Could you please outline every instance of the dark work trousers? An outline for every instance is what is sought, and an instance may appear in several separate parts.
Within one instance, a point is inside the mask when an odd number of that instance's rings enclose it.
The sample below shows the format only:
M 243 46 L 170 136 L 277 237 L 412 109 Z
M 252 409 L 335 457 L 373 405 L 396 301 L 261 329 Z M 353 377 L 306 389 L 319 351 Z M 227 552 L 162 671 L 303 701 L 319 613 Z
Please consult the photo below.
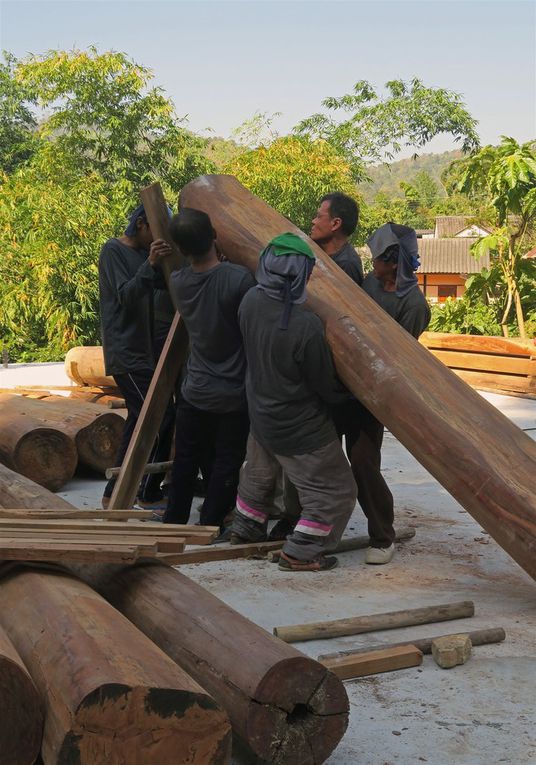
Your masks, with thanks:
M 368 521 L 368 531 L 371 547 L 388 548 L 395 539 L 394 522 L 394 505 L 393 496 L 381 472 L 381 448 L 383 439 L 384 427 L 357 399 L 353 399 L 332 409 L 332 415 L 339 439 L 345 438 L 345 448 L 358 489 L 357 499 Z M 301 508 L 296 489 L 285 476 L 284 491 L 284 511 L 282 516 L 294 524 L 300 516 Z
M 247 411 L 243 410 L 226 413 L 218 413 L 200 410 L 182 399 L 177 406 L 175 441 L 175 452 L 168 506 L 164 519 L 164 523 L 188 523 L 198 469 L 206 459 L 207 451 L 211 449 L 212 459 L 208 479 L 206 496 L 200 518 L 202 524 L 222 527 L 224 518 L 235 504 L 240 469 L 245 457 L 247 439 L 249 431 L 249 420 Z
M 345 435 L 346 451 L 358 489 L 358 501 L 368 521 L 368 530 L 371 546 L 383 548 L 390 546 L 395 538 L 394 523 L 394 505 L 393 496 L 381 472 L 381 449 L 383 438 L 384 426 L 358 400 L 354 399 L 333 409 L 333 417 L 339 438 Z
M 113 376 L 125 400 L 128 413 L 123 432 L 122 441 L 115 462 L 115 466 L 121 466 L 127 450 L 153 375 L 153 369 L 142 369 Z M 150 463 L 164 461 L 169 459 L 173 430 L 174 412 L 170 402 L 165 413 L 159 433 L 149 459 Z M 158 501 L 162 496 L 160 485 L 162 475 L 148 475 L 140 487 L 140 499 L 149 502 Z M 116 479 L 112 478 L 107 484 L 104 491 L 104 496 L 108 498 L 112 495 Z

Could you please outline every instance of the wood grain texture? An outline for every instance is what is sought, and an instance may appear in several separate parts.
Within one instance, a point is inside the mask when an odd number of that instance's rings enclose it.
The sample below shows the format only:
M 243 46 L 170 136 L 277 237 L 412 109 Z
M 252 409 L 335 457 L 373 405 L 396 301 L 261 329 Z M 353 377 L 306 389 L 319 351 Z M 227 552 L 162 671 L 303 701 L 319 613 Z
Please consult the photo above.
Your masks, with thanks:
M 76 446 L 72 438 L 54 425 L 47 424 L 30 412 L 28 404 L 35 404 L 39 405 L 40 401 L 31 401 L 20 396 L 8 394 L 0 394 L 0 462 L 5 466 L 48 489 L 54 491 L 58 490 L 73 477 L 78 461 Z M 6 485 L 6 493 L 11 490 Z
M 161 765 L 165 763 L 222 765 L 229 762 L 230 728 L 227 716 L 204 690 L 117 611 L 81 581 L 62 573 L 44 572 L 21 567 L 0 581 L 0 621 L 23 659 L 42 697 L 46 712 L 42 754 L 44 765 L 101 765 L 105 762 L 114 765 Z
M 417 625 L 470 617 L 474 616 L 474 604 L 470 600 L 461 602 L 429 606 L 411 609 L 318 622 L 278 627 L 273 628 L 274 635 L 289 643 L 310 640 L 324 639 Z
M 402 646 L 388 647 L 383 649 L 368 651 L 358 654 L 323 660 L 322 663 L 342 680 L 360 677 L 418 666 L 422 664 L 423 654 L 415 645 L 409 644 Z
M 532 577 L 536 577 L 536 445 L 527 435 L 447 368 L 374 303 L 318 246 L 308 240 L 318 260 L 309 285 L 309 305 L 323 320 L 338 372 L 345 385 L 373 412 L 420 462 Z M 275 235 L 289 230 L 304 236 L 295 226 L 249 192 L 234 177 L 213 175 L 194 180 L 181 191 L 180 204 L 206 211 L 210 215 L 222 249 L 229 260 L 255 270 L 259 253 Z
M 0 765 L 33 765 L 37 758 L 41 745 L 43 726 L 43 711 L 37 690 L 21 658 L 4 630 L 0 628 Z
M 79 346 L 71 349 L 67 352 L 65 359 L 65 371 L 68 377 L 80 386 L 116 387 L 115 379 L 111 376 L 107 376 L 105 372 L 103 350 L 101 346 Z
M 149 564 L 125 569 L 84 567 L 75 570 L 82 576 L 204 687 L 230 715 L 234 732 L 249 748 L 250 753 L 273 765 L 318 765 L 325 761 L 341 739 L 348 722 L 348 700 L 341 682 L 323 666 L 273 637 L 225 604 L 206 590 L 177 571 L 162 565 Z

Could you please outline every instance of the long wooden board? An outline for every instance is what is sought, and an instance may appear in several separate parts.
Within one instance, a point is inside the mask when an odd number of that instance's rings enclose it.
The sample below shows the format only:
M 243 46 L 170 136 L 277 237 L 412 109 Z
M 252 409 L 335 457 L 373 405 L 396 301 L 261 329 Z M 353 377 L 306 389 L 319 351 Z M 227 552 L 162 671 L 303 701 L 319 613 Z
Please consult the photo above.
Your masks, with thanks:
M 338 372 L 343 382 L 390 430 L 422 464 L 532 577 L 536 577 L 536 443 L 446 367 L 404 330 L 371 299 L 317 246 L 308 240 L 318 261 L 308 286 L 309 305 L 323 320 Z M 234 177 L 212 175 L 193 180 L 181 192 L 179 204 L 203 210 L 209 214 L 224 252 L 231 261 L 255 270 L 260 252 L 275 235 L 290 230 L 306 238 L 293 224 L 249 192 Z

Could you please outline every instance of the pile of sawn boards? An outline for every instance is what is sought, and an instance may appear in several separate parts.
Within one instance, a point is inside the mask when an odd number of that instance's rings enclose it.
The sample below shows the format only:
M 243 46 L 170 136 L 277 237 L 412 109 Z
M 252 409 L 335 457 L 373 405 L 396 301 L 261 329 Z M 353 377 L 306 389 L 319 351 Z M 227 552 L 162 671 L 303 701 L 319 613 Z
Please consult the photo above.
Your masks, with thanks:
M 340 741 L 348 722 L 348 699 L 341 681 L 326 667 L 258 627 L 181 573 L 160 561 L 159 545 L 174 538 L 148 524 L 143 536 L 153 542 L 152 557 L 146 557 L 145 541 L 138 545 L 140 560 L 134 564 L 100 562 L 97 553 L 85 563 L 77 546 L 81 537 L 86 547 L 108 547 L 100 542 L 108 527 L 113 549 L 118 537 L 136 546 L 139 522 L 86 520 L 80 525 L 78 510 L 34 483 L 0 465 L 0 506 L 0 527 L 12 536 L 32 533 L 32 551 L 19 552 L 20 560 L 5 560 L 0 565 L 0 764 L 5 765 L 31 765 L 40 756 L 44 765 L 76 763 L 83 765 L 202 765 L 230 763 L 231 736 L 245 754 L 245 760 L 284 765 L 316 765 L 325 761 Z M 181 527 L 183 541 L 209 542 L 216 530 L 201 527 Z M 63 546 L 61 550 L 43 560 L 45 544 Z M 2 549 L 7 556 L 11 542 Z M 127 517 L 117 512 L 109 517 Z

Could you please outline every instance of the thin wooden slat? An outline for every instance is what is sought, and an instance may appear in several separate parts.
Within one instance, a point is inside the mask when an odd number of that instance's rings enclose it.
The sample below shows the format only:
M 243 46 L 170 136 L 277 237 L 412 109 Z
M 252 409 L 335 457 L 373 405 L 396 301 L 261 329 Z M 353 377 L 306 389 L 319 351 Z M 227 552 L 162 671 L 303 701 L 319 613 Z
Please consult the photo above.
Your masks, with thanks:
M 422 664 L 423 654 L 415 645 L 400 646 L 372 651 L 352 656 L 347 656 L 334 659 L 325 659 L 321 663 L 333 672 L 341 679 L 349 679 L 361 677 L 418 666 Z
M 525 394 L 536 393 L 536 378 L 519 378 L 510 375 L 492 374 L 488 374 L 466 370 L 451 369 L 451 371 L 474 388 L 479 389 L 484 389 L 488 388 L 492 390 L 517 392 Z
M 140 558 L 140 550 L 137 546 L 125 545 L 114 545 L 116 546 L 49 543 L 38 541 L 34 544 L 13 540 L 1 540 L 0 545 L 0 560 L 8 560 L 43 561 L 60 563 L 64 561 L 90 563 L 133 563 Z M 149 557 L 155 557 L 157 553 L 156 544 Z M 150 555 L 143 549 L 143 558 Z
M 441 349 L 450 349 L 464 351 L 470 351 L 482 353 L 493 353 L 501 355 L 511 355 L 530 358 L 536 356 L 536 345 L 516 339 L 490 336 L 462 335 L 447 333 L 424 332 L 419 338 L 419 342 L 428 348 Z
M 5 546 L 13 540 L 37 542 L 41 541 L 56 544 L 76 544 L 102 546 L 113 546 L 124 545 L 136 547 L 141 551 L 153 554 L 155 544 L 157 553 L 174 554 L 182 553 L 185 543 L 185 537 L 157 537 L 125 534 L 117 535 L 87 532 L 77 533 L 70 533 L 62 530 L 53 532 L 37 530 L 20 531 L 16 533 L 11 529 L 8 534 L 0 533 L 0 544 Z
M 0 519 L 16 519 L 67 520 L 71 519 L 88 520 L 97 520 L 111 521 L 152 519 L 153 515 L 152 511 L 136 510 L 118 510 L 114 511 L 104 510 L 64 510 L 60 509 L 56 510 L 42 509 L 4 509 L 0 508 Z
M 450 368 L 464 369 L 504 374 L 518 375 L 524 377 L 536 374 L 536 361 L 527 358 L 463 352 L 459 351 L 441 350 L 432 349 L 432 354 Z

